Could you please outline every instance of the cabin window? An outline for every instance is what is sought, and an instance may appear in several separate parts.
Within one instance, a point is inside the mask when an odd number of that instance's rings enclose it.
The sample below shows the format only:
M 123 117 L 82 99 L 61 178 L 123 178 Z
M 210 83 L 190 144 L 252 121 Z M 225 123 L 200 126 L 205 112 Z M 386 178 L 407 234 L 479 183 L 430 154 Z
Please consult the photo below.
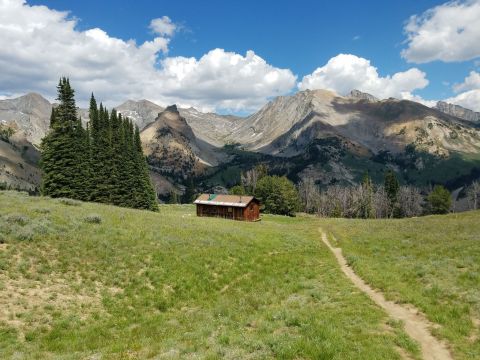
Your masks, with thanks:
M 228 212 L 232 212 L 232 207 L 228 207 Z

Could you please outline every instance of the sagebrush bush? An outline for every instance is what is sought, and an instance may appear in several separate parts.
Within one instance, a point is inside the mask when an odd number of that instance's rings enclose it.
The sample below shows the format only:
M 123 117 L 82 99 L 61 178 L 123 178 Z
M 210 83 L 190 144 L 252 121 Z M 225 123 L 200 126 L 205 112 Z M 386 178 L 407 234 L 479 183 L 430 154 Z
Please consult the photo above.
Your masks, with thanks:
M 52 228 L 50 220 L 46 219 L 39 219 L 34 222 L 31 227 L 32 231 L 36 234 L 43 235 L 47 234 L 51 232 Z
M 13 237 L 17 240 L 24 241 L 30 241 L 34 239 L 35 234 L 34 230 L 30 227 L 18 227 L 12 231 L 12 233 Z
M 48 208 L 37 208 L 33 210 L 36 212 L 42 214 L 47 214 L 51 212 L 52 211 Z
M 88 223 L 99 224 L 102 222 L 102 219 L 100 215 L 96 214 L 88 214 L 84 219 L 84 221 Z
M 26 216 L 22 214 L 12 214 L 5 216 L 5 218 L 6 222 L 12 224 L 17 224 L 22 226 L 26 225 L 29 221 L 29 218 Z
M 67 198 L 58 198 L 57 201 L 62 204 L 64 205 L 71 206 L 80 206 L 81 204 L 81 202 L 79 201 Z

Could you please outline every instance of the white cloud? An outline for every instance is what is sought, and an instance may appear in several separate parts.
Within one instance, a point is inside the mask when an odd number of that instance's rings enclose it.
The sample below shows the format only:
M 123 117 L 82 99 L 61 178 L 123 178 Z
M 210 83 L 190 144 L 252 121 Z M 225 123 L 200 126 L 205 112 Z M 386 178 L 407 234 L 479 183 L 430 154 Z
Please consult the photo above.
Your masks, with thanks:
M 411 92 L 417 89 L 422 89 L 428 85 L 428 81 L 425 73 L 416 68 L 410 69 L 404 72 L 400 72 L 396 73 L 391 76 L 381 77 L 378 73 L 377 68 L 371 65 L 369 60 L 350 54 L 340 54 L 330 59 L 324 66 L 318 68 L 311 74 L 304 76 L 302 80 L 298 85 L 299 89 L 303 90 L 308 89 L 327 89 L 332 90 L 342 95 L 346 94 L 354 89 L 369 93 L 381 99 L 390 97 L 405 98 L 413 98 Z
M 458 93 L 456 96 L 449 98 L 443 101 L 455 104 L 460 105 L 466 108 L 476 111 L 480 111 L 480 73 L 473 71 L 471 71 L 469 75 L 466 77 L 462 83 L 455 84 L 453 87 L 454 91 Z
M 471 71 L 469 75 L 465 78 L 463 83 L 457 84 L 454 85 L 453 88 L 455 92 L 466 91 L 476 89 L 480 89 L 480 73 L 473 71 Z
M 168 16 L 164 16 L 160 18 L 153 19 L 150 24 L 150 29 L 156 33 L 157 34 L 163 36 L 172 36 L 175 31 L 176 31 L 177 27 L 177 25 L 173 23 L 169 17 Z
M 95 28 L 84 31 L 77 30 L 77 20 L 69 18 L 68 13 L 55 11 L 43 6 L 30 6 L 21 0 L 0 0 L 0 87 L 0 96 L 35 91 L 47 96 L 51 99 L 55 98 L 56 85 L 60 76 L 69 76 L 80 104 L 84 106 L 92 90 L 98 99 L 110 107 L 128 99 L 140 99 L 145 98 L 163 105 L 175 103 L 185 106 L 195 106 L 201 109 L 211 109 L 230 108 L 240 110 L 253 110 L 264 104 L 269 97 L 288 93 L 295 85 L 296 77 L 290 70 L 273 67 L 252 51 L 248 51 L 245 56 L 219 49 L 212 50 L 200 58 L 168 57 L 161 59 L 159 55 L 168 51 L 169 37 L 176 29 L 165 25 L 175 25 L 166 17 L 152 23 L 153 30 L 162 35 L 138 45 L 134 40 L 125 41 L 111 36 L 101 29 Z
M 408 62 L 423 63 L 438 60 L 446 62 L 463 61 L 474 59 L 480 56 L 480 0 L 470 0 L 466 1 L 451 1 L 428 10 L 421 15 L 415 15 L 410 18 L 406 24 L 404 29 L 407 36 L 408 47 L 402 51 L 402 55 Z
M 462 106 L 468 109 L 475 111 L 480 112 L 480 89 L 471 90 L 458 94 L 457 96 L 446 99 L 444 101 Z

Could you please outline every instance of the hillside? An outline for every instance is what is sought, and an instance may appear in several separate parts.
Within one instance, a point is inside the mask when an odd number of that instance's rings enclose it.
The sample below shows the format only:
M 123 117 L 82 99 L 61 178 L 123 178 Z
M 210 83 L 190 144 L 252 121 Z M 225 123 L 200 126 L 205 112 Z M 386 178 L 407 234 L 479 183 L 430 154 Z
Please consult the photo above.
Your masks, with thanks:
M 0 357 L 6 359 L 15 357 L 84 359 L 89 357 L 109 359 L 128 358 L 321 358 L 401 359 L 397 347 L 415 357 L 419 350 L 405 335 L 398 324 L 390 323 L 386 315 L 349 283 L 319 240 L 318 221 L 314 219 L 265 216 L 261 222 L 249 224 L 218 219 L 196 218 L 192 206 L 164 206 L 156 213 L 93 204 L 26 196 L 11 192 L 0 192 L 0 333 Z
M 10 136 L 6 136 L 0 137 L 0 184 L 4 184 L 17 189 L 21 189 L 33 192 L 38 192 L 40 187 L 41 179 L 41 173 L 38 166 L 40 155 L 39 151 L 20 133 L 15 132 Z M 3 128 L 0 124 L 0 132 Z
M 322 219 L 322 227 L 330 233 L 335 244 L 341 247 L 350 265 L 366 282 L 385 293 L 386 297 L 398 303 L 413 304 L 435 324 L 434 334 L 438 337 L 447 340 L 452 346 L 455 359 L 480 359 L 480 221 L 480 211 L 466 213 L 397 220 L 369 220 L 365 221 L 338 219 Z
M 333 234 L 355 270 L 370 283 L 400 303 L 411 303 L 421 309 L 435 325 L 432 333 L 447 341 L 456 359 L 476 359 L 479 355 L 479 277 L 480 251 L 478 213 L 425 217 L 420 219 L 359 221 L 305 217 L 290 218 L 265 215 L 260 223 L 248 223 L 196 217 L 192 205 L 165 205 L 156 213 L 67 200 L 32 197 L 13 192 L 0 192 L 0 358 L 22 358 L 26 353 L 31 358 L 186 358 L 270 358 L 389 359 L 420 358 L 418 346 L 402 331 L 402 324 L 391 319 L 342 275 L 334 257 L 320 240 L 319 227 Z

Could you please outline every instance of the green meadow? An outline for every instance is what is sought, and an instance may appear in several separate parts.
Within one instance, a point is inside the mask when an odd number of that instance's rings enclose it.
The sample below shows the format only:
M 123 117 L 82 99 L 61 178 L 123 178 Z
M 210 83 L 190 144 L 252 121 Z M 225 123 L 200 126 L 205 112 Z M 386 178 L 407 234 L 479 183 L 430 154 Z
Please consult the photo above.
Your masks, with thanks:
M 388 299 L 401 303 L 412 304 L 426 315 L 428 319 L 436 325 L 432 333 L 450 344 L 455 359 L 480 359 L 480 211 L 440 216 L 429 216 L 409 219 L 381 220 L 360 220 L 334 219 L 322 220 L 323 226 L 331 235 L 330 240 L 337 246 L 341 247 L 348 262 L 359 276 L 375 288 L 380 289 Z
M 333 256 L 320 240 L 319 227 L 333 234 L 354 268 L 366 281 L 385 292 L 389 298 L 414 304 L 439 326 L 433 331 L 437 336 L 448 340 L 459 359 L 476 359 L 480 353 L 478 341 L 480 252 L 478 213 L 405 220 L 377 221 L 328 220 L 304 216 L 294 218 L 264 215 L 262 221 L 254 223 L 196 217 L 194 207 L 187 205 L 163 205 L 157 213 L 61 199 L 33 197 L 9 191 L 0 193 L 0 359 L 385 359 L 420 358 L 419 346 L 404 333 L 402 324 L 392 320 L 344 276 Z

